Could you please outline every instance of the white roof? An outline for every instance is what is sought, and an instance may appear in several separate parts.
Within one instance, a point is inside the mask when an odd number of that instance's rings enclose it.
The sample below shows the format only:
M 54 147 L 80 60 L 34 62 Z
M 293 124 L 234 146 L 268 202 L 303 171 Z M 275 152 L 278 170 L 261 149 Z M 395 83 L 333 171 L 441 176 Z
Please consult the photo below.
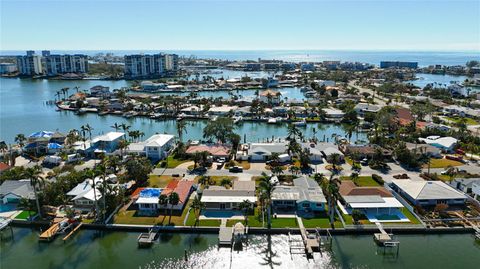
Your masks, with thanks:
M 408 180 L 404 179 L 402 180 L 392 180 L 392 182 L 411 197 L 416 200 L 441 199 L 465 199 L 466 197 L 464 194 L 456 190 L 443 182 L 439 181 Z
M 140 197 L 136 200 L 135 204 L 158 204 L 159 202 L 159 201 L 158 197 Z
M 347 204 L 349 204 L 351 208 L 398 208 L 405 207 L 394 197 L 382 197 L 378 196 L 380 197 L 382 201 L 370 202 L 366 201 L 362 202 L 350 202 Z
M 233 202 L 240 203 L 246 200 L 247 200 L 252 203 L 255 203 L 257 200 L 258 199 L 254 196 L 208 196 L 202 195 L 201 201 L 204 202 Z
M 92 138 L 92 143 L 95 143 L 99 141 L 106 141 L 108 142 L 113 141 L 125 135 L 124 134 L 123 132 L 109 132 L 103 135 L 98 136 L 93 139 Z
M 174 135 L 166 134 L 157 134 L 153 135 L 145 141 L 145 146 L 160 147 L 161 147 L 168 143 L 174 139 Z
M 85 199 L 93 201 L 95 200 L 95 193 L 96 195 L 96 200 L 99 200 L 102 196 L 101 192 L 100 192 L 97 187 L 96 193 L 92 187 L 90 190 L 80 194 L 73 198 L 72 200 Z
M 442 137 L 434 136 L 430 136 L 426 138 L 419 138 L 420 141 L 424 141 L 425 143 L 430 144 L 439 145 L 446 148 L 450 148 L 455 145 L 458 141 L 458 140 L 452 137 Z
M 212 107 L 207 111 L 212 112 L 225 112 L 225 113 L 230 111 L 233 110 L 234 110 L 238 107 L 236 106 L 228 106 L 225 105 L 221 106 Z

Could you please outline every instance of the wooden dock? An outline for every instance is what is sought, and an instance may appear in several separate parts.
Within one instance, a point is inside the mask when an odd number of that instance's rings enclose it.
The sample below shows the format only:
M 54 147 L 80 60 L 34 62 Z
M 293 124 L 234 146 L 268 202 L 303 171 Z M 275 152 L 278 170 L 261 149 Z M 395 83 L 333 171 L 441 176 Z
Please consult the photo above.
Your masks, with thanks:
M 82 225 L 84 223 L 80 223 L 78 224 L 77 224 L 75 228 L 70 231 L 63 239 L 64 242 L 70 238 Z
M 159 228 L 157 227 L 152 227 L 149 231 L 148 233 L 141 233 L 138 238 L 137 240 L 139 248 L 140 247 L 149 247 L 152 245 L 156 238 L 159 231 Z
M 303 222 L 301 218 L 297 216 L 297 220 L 302 238 L 307 256 L 313 256 L 313 252 L 316 251 L 320 251 L 320 241 L 319 237 L 315 234 L 309 234 L 303 224 Z
M 219 245 L 230 246 L 232 245 L 233 235 L 232 227 L 229 227 L 221 226 L 219 230 L 218 243 Z
M 52 225 L 45 231 L 39 236 L 39 240 L 45 242 L 49 242 L 53 240 L 59 231 L 61 227 L 60 228 L 60 223 L 68 219 L 55 219 L 53 225 Z

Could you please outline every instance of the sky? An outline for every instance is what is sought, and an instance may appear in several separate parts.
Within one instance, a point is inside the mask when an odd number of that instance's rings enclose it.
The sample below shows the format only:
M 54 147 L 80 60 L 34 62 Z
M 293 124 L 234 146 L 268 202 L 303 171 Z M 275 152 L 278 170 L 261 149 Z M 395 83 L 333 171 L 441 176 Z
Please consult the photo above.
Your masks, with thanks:
M 453 0 L 403 0 L 345 1 L 341 0 L 295 1 L 278 0 L 208 1 L 203 0 L 151 1 L 101 0 L 93 1 L 71 0 L 46 1 L 0 0 L 0 50 L 48 49 L 55 50 L 267 50 L 403 50 L 430 51 L 480 51 L 480 0 L 457 1 Z

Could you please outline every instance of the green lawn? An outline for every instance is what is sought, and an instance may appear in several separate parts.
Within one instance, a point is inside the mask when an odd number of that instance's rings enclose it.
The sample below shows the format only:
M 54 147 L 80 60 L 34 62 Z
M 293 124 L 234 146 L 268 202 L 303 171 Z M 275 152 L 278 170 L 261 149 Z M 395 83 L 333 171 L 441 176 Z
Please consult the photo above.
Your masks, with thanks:
M 302 222 L 303 222 L 305 228 L 331 228 L 329 216 L 328 217 L 327 213 L 324 213 L 320 215 L 310 219 L 302 218 Z M 343 226 L 341 222 L 337 216 L 335 216 L 334 224 L 335 228 L 342 228 Z
M 273 218 L 272 216 L 271 223 L 271 227 L 274 228 L 294 228 L 298 227 L 298 225 L 295 218 Z
M 377 187 L 382 185 L 378 184 L 375 180 L 373 180 L 372 176 L 359 176 L 356 180 L 356 184 L 361 187 Z M 342 180 L 350 180 L 352 179 L 348 176 L 343 176 L 339 178 Z
M 464 164 L 462 163 L 454 160 L 450 160 L 445 158 L 440 159 L 432 158 L 430 160 L 430 168 L 445 168 L 449 166 L 460 166 Z M 428 167 L 428 163 L 424 165 L 425 168 Z
M 170 210 L 166 210 L 166 213 L 163 209 L 160 211 L 160 215 L 156 216 L 138 216 L 136 210 L 120 210 L 114 217 L 114 224 L 126 224 L 149 225 L 168 225 L 169 217 Z M 171 225 L 179 226 L 183 226 L 183 222 L 189 209 L 190 203 L 191 205 L 192 200 L 189 200 L 182 213 L 180 216 L 172 215 L 171 220 Z
M 168 156 L 166 160 L 160 162 L 157 166 L 159 168 L 174 168 L 183 163 L 190 161 L 189 159 L 184 159 L 186 160 L 181 159 L 177 159 L 172 156 Z
M 466 120 L 466 124 L 469 125 L 479 125 L 480 123 L 473 119 L 466 117 L 462 117 Z M 445 119 L 446 119 L 453 122 L 458 123 L 459 123 L 461 118 L 459 117 L 445 117 Z
M 406 208 L 401 208 L 401 210 L 402 214 L 403 214 L 409 219 L 411 224 L 420 224 L 421 222 Z
M 34 211 L 30 211 L 24 210 L 26 211 L 23 211 L 18 215 L 14 218 L 20 220 L 28 220 L 31 215 L 32 217 L 36 215 L 38 213 Z

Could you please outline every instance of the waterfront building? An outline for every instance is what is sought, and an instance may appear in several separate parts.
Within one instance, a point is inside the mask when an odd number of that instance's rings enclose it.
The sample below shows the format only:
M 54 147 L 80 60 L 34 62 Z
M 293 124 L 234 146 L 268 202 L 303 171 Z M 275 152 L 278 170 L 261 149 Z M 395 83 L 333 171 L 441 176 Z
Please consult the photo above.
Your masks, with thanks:
M 25 179 L 21 180 L 5 180 L 0 186 L 0 199 L 3 204 L 12 203 L 19 203 L 22 198 L 32 200 L 35 198 L 34 191 L 29 179 Z
M 290 71 L 295 70 L 296 66 L 294 63 L 282 63 L 281 67 L 282 69 L 282 70 L 286 71 Z
M 128 147 L 127 152 L 146 156 L 148 159 L 156 161 L 161 160 L 167 157 L 169 151 L 173 148 L 174 144 L 174 136 L 167 134 L 155 134 L 146 140 L 142 142 L 134 143 L 130 143 Z
M 112 94 L 109 87 L 98 85 L 97 85 L 90 88 L 90 95 L 92 96 L 105 98 L 109 98 Z
M 124 59 L 125 63 L 125 78 L 150 78 L 163 77 L 174 74 L 178 71 L 178 55 L 174 54 L 164 54 L 160 53 L 158 54 L 149 55 L 143 54 L 125 55 Z
M 112 153 L 117 149 L 119 141 L 123 138 L 125 134 L 122 132 L 109 132 L 105 134 L 95 137 L 90 141 L 89 140 L 86 144 L 86 154 L 107 153 L 107 154 Z
M 314 80 L 315 84 L 316 82 L 318 86 L 332 87 L 336 86 L 336 82 L 331 80 Z
M 308 150 L 310 159 L 313 162 L 323 162 L 323 159 L 330 161 L 332 154 L 338 154 L 339 158 L 342 163 L 344 159 L 344 155 L 338 148 L 334 143 L 328 142 L 318 142 L 316 143 L 303 143 L 301 144 L 302 148 Z
M 143 91 L 157 91 L 163 89 L 165 89 L 167 86 L 167 84 L 163 83 L 154 83 L 151 81 L 142 81 L 140 85 L 141 86 Z
M 250 143 L 249 145 L 247 154 L 250 161 L 254 162 L 257 161 L 265 161 L 269 159 L 273 153 L 284 154 L 287 150 L 287 144 L 283 142 L 279 142 L 275 143 Z
M 231 147 L 230 145 L 222 144 L 201 144 L 199 145 L 191 145 L 187 148 L 186 153 L 189 154 L 193 154 L 197 153 L 206 152 L 211 156 L 215 158 L 226 158 L 230 155 Z
M 279 104 L 281 100 L 281 93 L 278 91 L 269 89 L 264 91 L 263 91 L 259 94 L 260 96 L 260 101 L 261 101 L 268 104 Z
M 172 180 L 174 181 L 170 181 L 168 185 L 162 190 L 161 194 L 168 196 L 173 192 L 177 193 L 179 197 L 179 202 L 178 204 L 174 206 L 170 205 L 165 206 L 167 207 L 159 206 L 159 208 L 172 208 L 174 209 L 172 210 L 178 210 L 183 211 L 183 210 L 185 206 L 188 202 L 188 200 L 194 188 L 193 187 L 194 182 L 190 180 Z M 158 203 L 158 198 L 157 200 L 157 205 Z
M 58 54 L 50 54 L 50 51 L 42 51 L 43 61 L 45 64 L 45 68 L 47 75 L 52 76 L 69 73 L 83 74 L 88 72 L 88 59 L 87 55 L 80 54 L 76 54 L 72 55 L 66 54 L 62 55 Z
M 476 177 L 478 178 L 456 178 L 449 182 L 449 185 L 461 191 L 474 197 L 475 193 L 473 192 L 474 190 L 474 185 L 480 185 L 480 178 Z
M 101 191 L 98 186 L 102 184 L 101 178 L 95 178 L 94 180 L 90 179 L 86 179 L 86 180 L 78 184 L 71 190 L 65 195 L 70 198 L 73 204 L 74 209 L 82 212 L 83 213 L 87 213 L 91 211 L 94 207 L 95 200 L 100 201 L 102 197 Z M 96 189 L 94 190 L 92 189 L 95 181 Z
M 261 69 L 261 64 L 259 63 L 246 63 L 244 66 L 244 70 L 247 71 L 260 71 Z
M 255 192 L 255 181 L 244 181 L 234 180 L 232 189 L 227 189 L 221 186 L 211 186 L 207 189 L 203 189 L 201 200 L 205 205 L 205 210 L 240 210 L 239 205 L 244 201 L 250 202 L 252 206 L 256 203 L 257 199 Z
M 355 105 L 354 109 L 360 117 L 364 117 L 366 113 L 377 113 L 381 108 L 380 106 L 374 105 L 367 103 L 359 103 Z
M 429 181 L 405 179 L 394 179 L 392 182 L 392 188 L 402 196 L 415 205 L 428 206 L 434 206 L 440 203 L 451 205 L 464 205 L 467 197 L 462 193 L 456 190 L 442 181 Z
M 401 213 L 400 209 L 404 207 L 388 190 L 383 187 L 357 187 L 354 182 L 350 180 L 342 180 L 339 188 L 339 192 L 343 199 L 339 206 L 340 210 L 345 214 L 351 215 L 354 210 L 358 210 L 366 216 L 370 222 L 409 222 L 409 219 Z
M 159 197 L 161 194 L 163 190 L 159 188 L 143 188 L 139 193 L 138 198 L 135 202 L 135 203 L 138 207 L 139 211 L 143 214 L 148 214 L 148 215 L 156 213 L 159 208 Z
M 293 186 L 276 186 L 273 191 L 271 197 L 274 210 L 281 211 L 295 211 L 300 214 L 315 212 L 325 211 L 325 207 L 326 199 L 320 187 L 316 181 L 310 178 L 304 177 L 297 178 L 293 180 Z
M 0 74 L 7 74 L 12 73 L 17 71 L 17 65 L 13 63 L 0 63 Z
M 418 62 L 410 62 L 392 61 L 381 61 L 380 66 L 380 68 L 407 68 L 414 69 L 418 68 Z
M 301 63 L 300 69 L 305 72 L 306 71 L 315 71 L 315 65 L 312 63 L 303 63 L 302 65 Z
M 28 75 L 30 76 L 43 74 L 44 73 L 42 61 L 42 57 L 39 55 L 35 55 L 35 51 L 27 51 L 27 55 L 23 56 L 17 56 L 16 58 L 17 64 L 17 68 L 20 74 L 23 75 Z

